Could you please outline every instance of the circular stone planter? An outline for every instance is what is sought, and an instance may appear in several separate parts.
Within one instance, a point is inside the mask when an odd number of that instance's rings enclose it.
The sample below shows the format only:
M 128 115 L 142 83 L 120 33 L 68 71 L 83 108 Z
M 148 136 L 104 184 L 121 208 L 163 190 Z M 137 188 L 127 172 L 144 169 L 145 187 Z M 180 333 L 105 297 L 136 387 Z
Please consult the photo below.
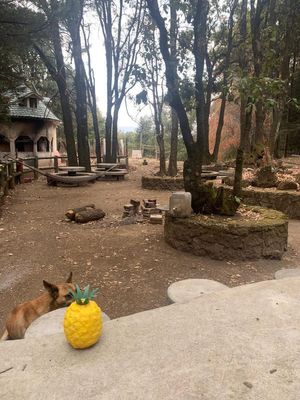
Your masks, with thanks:
M 142 188 L 152 190 L 171 190 L 169 191 L 184 190 L 184 181 L 182 176 L 177 177 L 161 176 L 142 176 Z M 202 174 L 203 180 L 212 180 L 217 179 L 218 173 L 213 171 L 203 171 Z
M 272 189 L 262 188 L 256 188 L 253 187 L 249 188 L 242 188 L 242 198 L 243 202 L 249 205 L 253 205 L 270 208 L 284 213 L 290 218 L 296 219 L 300 219 L 300 191 L 280 191 Z M 232 187 L 226 187 L 226 190 L 232 191 Z
M 247 206 L 245 209 L 259 214 L 257 219 L 249 219 L 234 217 L 211 216 L 207 215 L 195 215 L 188 218 L 175 218 L 167 214 L 165 220 L 164 233 L 166 242 L 176 249 L 189 252 L 199 256 L 207 256 L 213 259 L 221 260 L 226 259 L 230 260 L 235 259 L 241 260 L 265 258 L 281 259 L 283 254 L 287 247 L 288 229 L 288 220 L 285 214 L 280 212 L 259 207 L 251 207 Z
M 143 176 L 142 179 L 142 188 L 152 190 L 168 190 L 173 191 L 180 190 L 184 189 L 184 184 L 183 177 L 171 177 L 149 176 Z

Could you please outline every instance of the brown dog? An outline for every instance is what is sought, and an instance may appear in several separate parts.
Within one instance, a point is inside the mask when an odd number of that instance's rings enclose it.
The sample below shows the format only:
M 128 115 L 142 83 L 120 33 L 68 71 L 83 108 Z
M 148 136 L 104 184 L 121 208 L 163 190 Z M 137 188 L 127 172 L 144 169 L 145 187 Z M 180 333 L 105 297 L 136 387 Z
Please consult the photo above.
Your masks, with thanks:
M 75 285 L 72 284 L 72 272 L 71 272 L 65 284 L 54 285 L 43 280 L 43 285 L 47 291 L 37 298 L 27 302 L 17 305 L 9 315 L 6 324 L 6 330 L 0 340 L 8 340 L 23 339 L 26 331 L 32 322 L 42 315 L 59 308 L 68 306 L 73 302 L 72 297 L 70 294 L 70 290 L 75 290 Z

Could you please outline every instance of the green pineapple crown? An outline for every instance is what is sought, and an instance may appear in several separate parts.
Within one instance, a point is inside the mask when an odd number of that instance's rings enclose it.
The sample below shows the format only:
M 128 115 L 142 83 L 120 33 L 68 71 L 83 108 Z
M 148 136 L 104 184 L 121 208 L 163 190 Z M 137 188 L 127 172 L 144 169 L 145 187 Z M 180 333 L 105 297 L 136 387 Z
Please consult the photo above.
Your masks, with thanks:
M 92 300 L 95 296 L 98 290 L 97 288 L 95 289 L 90 290 L 90 285 L 87 285 L 82 292 L 80 288 L 76 283 L 76 288 L 75 292 L 71 290 L 70 289 L 70 294 L 71 294 L 75 302 L 79 305 L 84 305 L 88 304 L 90 300 Z

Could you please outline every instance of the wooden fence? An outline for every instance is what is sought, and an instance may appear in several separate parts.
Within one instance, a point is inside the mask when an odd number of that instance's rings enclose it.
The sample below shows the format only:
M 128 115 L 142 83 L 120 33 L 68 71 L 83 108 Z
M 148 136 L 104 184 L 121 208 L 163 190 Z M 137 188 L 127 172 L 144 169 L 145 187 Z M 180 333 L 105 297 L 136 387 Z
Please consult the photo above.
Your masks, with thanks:
M 24 167 L 22 172 L 18 172 L 16 166 L 16 161 L 0 161 L 0 204 L 2 203 L 4 198 L 8 193 L 9 189 L 14 189 L 18 177 L 27 174 L 33 174 L 34 179 L 38 179 L 39 174 L 35 171 L 33 171 L 28 168 Z M 47 170 L 57 172 L 59 171 L 59 160 L 67 162 L 67 156 L 53 156 L 51 157 L 33 157 L 21 158 L 25 163 L 31 165 L 37 169 L 42 170 Z M 48 166 L 41 166 L 39 162 L 43 160 L 53 160 L 52 165 Z M 123 158 L 125 161 L 126 167 L 128 167 L 128 156 L 116 156 L 119 163 Z M 91 156 L 91 163 L 94 164 L 97 159 L 95 156 Z

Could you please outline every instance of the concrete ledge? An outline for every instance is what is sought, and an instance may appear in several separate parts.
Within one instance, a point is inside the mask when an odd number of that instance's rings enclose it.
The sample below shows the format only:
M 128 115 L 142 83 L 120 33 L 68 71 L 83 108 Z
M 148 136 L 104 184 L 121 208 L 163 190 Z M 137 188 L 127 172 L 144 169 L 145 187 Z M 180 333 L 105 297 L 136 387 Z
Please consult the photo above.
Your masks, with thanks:
M 287 278 L 300 277 L 300 269 L 296 268 L 294 269 L 284 269 L 278 270 L 275 274 L 275 279 L 282 279 Z
M 213 293 L 222 290 L 230 289 L 225 285 L 216 281 L 205 279 L 186 279 L 179 281 L 175 282 L 168 287 L 167 293 L 168 297 L 172 302 L 177 303 L 185 303 L 189 301 L 193 300 L 203 295 Z
M 205 296 L 185 304 L 176 304 L 123 318 L 105 322 L 103 336 L 98 344 L 87 350 L 74 350 L 67 343 L 62 334 L 0 343 L 0 398 L 7 400 L 51 400 L 55 399 L 90 400 L 140 400 L 178 400 L 198 399 L 209 400 L 280 400 L 284 399 L 295 400 L 299 399 L 300 383 L 300 359 L 298 354 L 300 346 L 300 301 L 299 294 L 300 278 L 269 281 L 231 289 Z
M 42 316 L 33 322 L 26 331 L 25 338 L 26 339 L 30 337 L 41 337 L 47 335 L 51 335 L 59 333 L 63 333 L 63 324 L 64 316 L 67 308 L 62 308 L 57 310 L 53 311 Z M 102 313 L 104 322 L 110 320 L 110 319 L 103 311 Z

